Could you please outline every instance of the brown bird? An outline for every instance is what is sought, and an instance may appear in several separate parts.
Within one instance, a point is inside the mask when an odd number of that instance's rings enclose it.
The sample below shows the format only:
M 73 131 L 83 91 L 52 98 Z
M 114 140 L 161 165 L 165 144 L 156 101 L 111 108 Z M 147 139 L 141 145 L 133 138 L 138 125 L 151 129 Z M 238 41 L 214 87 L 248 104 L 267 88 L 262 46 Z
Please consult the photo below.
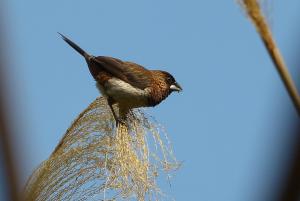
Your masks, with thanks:
M 159 70 L 149 70 L 138 64 L 132 62 L 124 61 L 112 57 L 102 56 L 98 56 L 96 57 L 89 54 L 82 49 L 76 44 L 63 35 L 59 33 L 62 37 L 64 41 L 68 43 L 73 48 L 84 57 L 88 65 L 89 70 L 96 82 L 96 86 L 107 100 L 109 106 L 116 121 L 116 124 L 123 121 L 130 109 L 134 108 L 155 106 L 165 99 L 169 95 L 174 91 L 180 92 L 182 89 L 171 74 L 167 72 Z M 114 104 L 118 104 L 119 110 L 119 118 L 116 114 L 112 106 Z

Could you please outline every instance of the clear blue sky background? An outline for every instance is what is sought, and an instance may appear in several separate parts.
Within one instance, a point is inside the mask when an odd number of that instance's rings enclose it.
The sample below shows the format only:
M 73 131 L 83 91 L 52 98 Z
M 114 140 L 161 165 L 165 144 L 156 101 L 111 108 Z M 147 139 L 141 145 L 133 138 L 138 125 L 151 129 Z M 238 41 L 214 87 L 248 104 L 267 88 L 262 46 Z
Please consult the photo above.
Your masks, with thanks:
M 296 118 L 296 114 L 284 88 L 255 30 L 235 1 L 205 0 L 190 0 L 186 1 L 172 0 L 129 0 L 115 1 L 91 0 L 87 1 L 61 0 L 42 1 L 38 0 L 8 0 L 5 6 L 7 17 L 8 38 L 11 46 L 10 51 L 13 67 L 7 71 L 11 76 L 11 90 L 15 92 L 13 105 L 19 125 L 16 146 L 19 152 L 23 184 L 37 165 L 48 157 L 74 118 L 91 102 L 99 95 L 83 59 L 62 41 L 56 31 L 64 33 L 93 55 L 108 55 L 127 60 L 134 61 L 152 69 L 158 68 L 171 72 L 184 89 L 183 93 L 171 95 L 167 100 L 155 108 L 148 109 L 168 130 L 178 159 L 185 162 L 171 182 L 173 186 L 163 186 L 164 190 L 179 201 L 187 200 L 212 201 L 241 201 L 268 200 L 270 193 L 280 181 L 278 174 L 286 148 L 289 144 L 288 132 L 289 128 L 288 117 Z M 273 9 L 267 14 L 270 18 L 274 35 L 292 73 L 295 77 L 299 34 L 300 0 L 289 0 L 287 1 L 268 1 Z

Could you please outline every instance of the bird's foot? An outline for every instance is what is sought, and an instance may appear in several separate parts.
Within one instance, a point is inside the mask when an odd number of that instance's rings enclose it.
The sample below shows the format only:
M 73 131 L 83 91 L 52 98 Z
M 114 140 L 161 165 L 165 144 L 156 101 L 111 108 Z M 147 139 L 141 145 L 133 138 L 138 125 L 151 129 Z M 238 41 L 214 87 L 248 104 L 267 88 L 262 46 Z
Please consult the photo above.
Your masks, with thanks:
M 116 118 L 115 121 L 116 119 L 116 126 L 117 128 L 120 124 L 125 125 L 126 125 L 126 121 L 124 119 L 120 118 Z

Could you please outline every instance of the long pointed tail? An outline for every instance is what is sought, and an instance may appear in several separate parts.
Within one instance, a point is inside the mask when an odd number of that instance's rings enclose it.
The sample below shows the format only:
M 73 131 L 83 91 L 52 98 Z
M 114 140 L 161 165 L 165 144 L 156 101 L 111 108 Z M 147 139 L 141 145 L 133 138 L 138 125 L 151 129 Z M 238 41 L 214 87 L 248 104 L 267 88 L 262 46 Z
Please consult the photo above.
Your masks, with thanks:
M 58 33 L 66 43 L 67 43 L 79 53 L 84 57 L 87 59 L 91 56 L 87 53 L 76 44 L 72 41 L 66 37 L 62 34 L 58 32 Z

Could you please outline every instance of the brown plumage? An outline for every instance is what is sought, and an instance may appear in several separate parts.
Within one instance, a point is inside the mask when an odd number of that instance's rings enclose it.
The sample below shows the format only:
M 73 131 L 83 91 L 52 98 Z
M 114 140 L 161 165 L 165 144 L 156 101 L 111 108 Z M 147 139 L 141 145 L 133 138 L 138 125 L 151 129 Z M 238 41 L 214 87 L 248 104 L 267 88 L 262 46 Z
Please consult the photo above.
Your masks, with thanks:
M 87 53 L 74 43 L 63 35 L 59 33 L 66 42 L 84 57 L 88 65 L 90 72 L 97 83 L 97 87 L 106 98 L 116 121 L 118 123 L 120 120 L 115 113 L 112 106 L 114 104 L 118 104 L 119 108 L 119 117 L 124 118 L 130 109 L 134 108 L 154 106 L 158 104 L 174 91 L 181 91 L 182 89 L 171 74 L 167 72 L 158 70 L 149 70 L 138 64 L 131 62 L 124 61 L 111 57 L 101 56 L 95 57 Z

